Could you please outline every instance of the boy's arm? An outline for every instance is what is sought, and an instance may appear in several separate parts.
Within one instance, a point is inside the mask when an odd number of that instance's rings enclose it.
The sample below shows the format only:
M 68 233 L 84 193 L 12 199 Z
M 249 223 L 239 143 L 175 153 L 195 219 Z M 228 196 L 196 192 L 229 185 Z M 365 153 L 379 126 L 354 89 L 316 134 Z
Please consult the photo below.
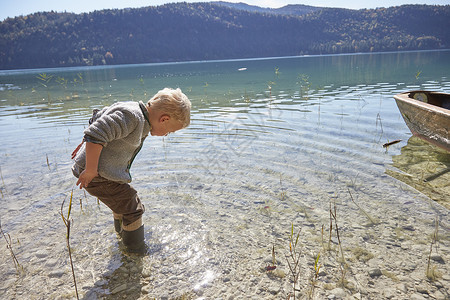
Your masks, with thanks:
M 86 152 L 86 167 L 84 171 L 80 174 L 76 185 L 80 185 L 80 189 L 88 186 L 92 179 L 98 175 L 98 165 L 100 154 L 103 148 L 101 144 L 92 143 L 90 142 L 86 142 L 85 150 Z

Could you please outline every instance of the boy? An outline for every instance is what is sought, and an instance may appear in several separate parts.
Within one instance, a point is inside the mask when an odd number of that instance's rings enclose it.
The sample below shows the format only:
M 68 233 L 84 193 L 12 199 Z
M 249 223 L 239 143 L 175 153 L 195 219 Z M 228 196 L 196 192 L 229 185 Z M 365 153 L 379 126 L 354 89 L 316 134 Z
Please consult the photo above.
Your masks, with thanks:
M 128 252 L 145 252 L 144 229 L 142 222 L 142 215 L 144 211 L 144 206 L 137 195 L 137 191 L 129 185 L 131 181 L 130 168 L 135 157 L 140 150 L 145 139 L 149 133 L 154 136 L 163 136 L 189 126 L 190 120 L 190 112 L 191 104 L 188 98 L 178 89 L 165 88 L 153 96 L 146 105 L 142 102 L 119 102 L 99 110 L 95 110 L 89 122 L 89 126 L 84 132 L 84 137 L 83 141 L 72 154 L 74 161 L 72 172 L 79 180 L 75 183 L 108 206 L 113 211 L 115 230 L 119 233 Z

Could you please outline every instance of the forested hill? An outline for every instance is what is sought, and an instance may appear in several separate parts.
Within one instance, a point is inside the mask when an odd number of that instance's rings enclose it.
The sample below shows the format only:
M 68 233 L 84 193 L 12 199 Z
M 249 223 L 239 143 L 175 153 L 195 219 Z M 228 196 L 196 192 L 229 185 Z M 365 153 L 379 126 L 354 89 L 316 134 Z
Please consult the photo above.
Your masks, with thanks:
M 244 10 L 252 12 L 267 13 L 277 14 L 292 15 L 296 15 L 298 16 L 314 12 L 323 9 L 319 7 L 297 4 L 293 5 L 287 5 L 283 7 L 274 9 L 272 8 L 268 8 L 250 5 L 243 3 L 234 3 L 228 2 L 218 1 L 214 4 L 218 4 L 232 8 L 240 10 Z
M 259 12 L 235 8 L 215 3 L 176 3 L 135 9 L 105 10 L 79 14 L 47 12 L 7 19 L 0 23 L 0 69 L 6 69 L 115 64 L 201 60 L 339 53 L 450 48 L 450 5 L 442 6 L 413 5 L 365 10 L 354 10 L 330 8 L 317 9 L 301 14 L 294 12 L 306 7 L 288 6 L 273 13 L 263 11 Z

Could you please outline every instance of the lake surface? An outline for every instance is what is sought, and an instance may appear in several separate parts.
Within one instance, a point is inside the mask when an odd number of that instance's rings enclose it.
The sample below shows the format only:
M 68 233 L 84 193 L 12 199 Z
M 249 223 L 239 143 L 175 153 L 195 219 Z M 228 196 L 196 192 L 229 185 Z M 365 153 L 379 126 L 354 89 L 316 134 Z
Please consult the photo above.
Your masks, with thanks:
M 298 57 L 245 60 L 56 69 L 0 71 L 0 164 L 1 178 L 0 221 L 5 236 L 0 236 L 0 299 L 67 299 L 76 298 L 66 241 L 66 228 L 60 215 L 62 201 L 67 215 L 69 197 L 73 189 L 72 223 L 70 241 L 79 296 L 85 299 L 239 299 L 284 299 L 293 291 L 289 239 L 292 230 L 300 232 L 297 248 L 299 277 L 296 296 L 324 299 L 331 295 L 360 299 L 406 299 L 416 294 L 445 299 L 450 287 L 450 226 L 449 222 L 450 194 L 450 154 L 411 136 L 396 106 L 393 95 L 400 92 L 420 89 L 450 92 L 450 51 Z M 146 101 L 163 87 L 181 88 L 192 101 L 191 126 L 167 137 L 148 137 L 132 168 L 133 183 L 146 207 L 144 222 L 150 254 L 141 258 L 124 255 L 113 227 L 113 218 L 107 207 L 74 186 L 76 181 L 71 172 L 70 154 L 79 143 L 93 110 L 120 101 Z M 314 262 L 319 255 L 320 269 L 315 277 Z M 400 143 L 384 148 L 382 144 L 399 139 Z M 17 269 L 10 252 L 11 247 L 20 265 Z M 269 272 L 266 266 L 277 266 Z

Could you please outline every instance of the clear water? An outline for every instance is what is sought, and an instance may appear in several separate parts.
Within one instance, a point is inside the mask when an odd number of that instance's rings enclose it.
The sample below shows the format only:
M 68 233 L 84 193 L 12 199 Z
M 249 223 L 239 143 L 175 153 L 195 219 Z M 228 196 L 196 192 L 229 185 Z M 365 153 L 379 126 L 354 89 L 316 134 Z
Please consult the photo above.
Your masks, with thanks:
M 288 260 L 290 229 L 301 230 L 299 241 L 301 275 L 297 286 L 305 297 L 311 289 L 310 278 L 314 272 L 313 260 L 320 252 L 321 271 L 314 294 L 320 300 L 344 283 L 344 293 L 375 296 L 382 287 L 404 285 L 395 291 L 402 299 L 414 293 L 418 282 L 429 287 L 430 293 L 450 288 L 450 277 L 438 275 L 441 288 L 425 278 L 431 244 L 436 246 L 431 252 L 449 259 L 449 181 L 450 154 L 411 136 L 396 106 L 393 95 L 402 91 L 422 89 L 450 92 L 450 51 L 419 52 L 283 58 L 83 68 L 0 71 L 0 113 L 1 227 L 6 236 L 0 244 L 0 299 L 34 298 L 39 299 L 74 298 L 75 292 L 66 243 L 66 229 L 60 215 L 63 200 L 65 214 L 70 193 L 74 191 L 70 240 L 79 295 L 87 299 L 106 298 L 203 298 L 284 299 L 292 289 Z M 124 255 L 113 229 L 112 216 L 106 207 L 74 187 L 75 180 L 70 171 L 70 154 L 80 141 L 92 110 L 119 101 L 145 101 L 165 86 L 180 87 L 193 103 L 191 126 L 166 138 L 149 137 L 132 168 L 133 183 L 146 207 L 144 220 L 150 255 L 140 258 Z M 432 261 L 438 274 L 450 274 L 448 265 Z M 7 237 L 21 266 L 17 272 L 7 244 Z M 272 263 L 273 248 L 278 269 L 268 272 L 264 268 Z M 378 268 L 384 273 L 375 279 L 367 272 Z M 440 241 L 432 243 L 437 221 Z M 382 144 L 398 139 L 402 141 L 385 149 Z M 330 206 L 338 214 L 335 221 L 330 221 Z M 339 239 L 346 263 L 341 258 Z M 333 226 L 330 247 L 330 222 Z M 340 234 L 337 240 L 336 223 Z

